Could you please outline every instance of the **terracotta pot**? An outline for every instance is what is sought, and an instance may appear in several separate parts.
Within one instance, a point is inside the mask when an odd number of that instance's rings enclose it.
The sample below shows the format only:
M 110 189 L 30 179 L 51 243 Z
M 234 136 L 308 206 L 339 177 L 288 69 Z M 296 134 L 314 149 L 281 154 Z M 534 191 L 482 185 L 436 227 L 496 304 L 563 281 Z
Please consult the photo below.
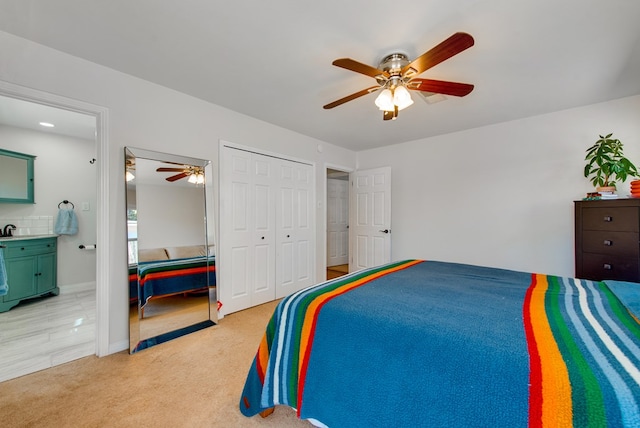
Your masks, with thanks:
M 616 189 L 616 187 L 614 186 L 600 186 L 602 187 L 597 187 L 596 190 L 600 193 L 606 192 L 615 193 Z

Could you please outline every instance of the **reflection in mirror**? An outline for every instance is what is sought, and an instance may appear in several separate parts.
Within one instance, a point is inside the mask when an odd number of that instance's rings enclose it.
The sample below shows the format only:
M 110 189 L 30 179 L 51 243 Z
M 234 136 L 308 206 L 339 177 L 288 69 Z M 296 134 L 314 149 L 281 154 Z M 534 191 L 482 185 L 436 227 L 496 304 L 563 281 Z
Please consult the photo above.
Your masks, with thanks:
M 35 156 L 0 149 L 0 202 L 11 203 L 34 203 L 34 162 Z
M 130 353 L 135 352 L 197 330 L 213 325 L 217 322 L 215 262 L 215 249 L 212 198 L 207 198 L 207 190 L 213 187 L 210 161 L 128 147 L 125 151 L 125 175 L 126 185 L 130 312 Z

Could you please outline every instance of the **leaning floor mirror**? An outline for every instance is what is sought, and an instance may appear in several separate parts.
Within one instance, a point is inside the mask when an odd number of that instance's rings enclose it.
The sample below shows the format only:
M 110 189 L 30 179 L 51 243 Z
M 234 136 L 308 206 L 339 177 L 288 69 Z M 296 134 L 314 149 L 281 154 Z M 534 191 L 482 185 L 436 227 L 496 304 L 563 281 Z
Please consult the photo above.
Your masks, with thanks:
M 210 161 L 128 147 L 125 151 L 126 212 L 129 277 L 130 329 L 130 352 L 134 353 L 178 337 L 217 324 L 217 312 L 215 250 L 212 198 L 208 197 L 212 188 L 213 175 Z

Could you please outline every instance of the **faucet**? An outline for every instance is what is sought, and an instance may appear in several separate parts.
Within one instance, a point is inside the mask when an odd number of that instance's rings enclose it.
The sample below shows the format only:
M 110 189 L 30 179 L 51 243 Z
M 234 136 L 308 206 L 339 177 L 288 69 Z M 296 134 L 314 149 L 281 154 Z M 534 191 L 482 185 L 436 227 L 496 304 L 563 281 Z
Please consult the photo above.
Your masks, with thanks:
M 11 237 L 13 236 L 12 233 L 13 230 L 16 230 L 16 226 L 12 224 L 9 224 L 5 226 L 3 231 L 0 231 L 0 237 L 4 236 L 5 237 Z

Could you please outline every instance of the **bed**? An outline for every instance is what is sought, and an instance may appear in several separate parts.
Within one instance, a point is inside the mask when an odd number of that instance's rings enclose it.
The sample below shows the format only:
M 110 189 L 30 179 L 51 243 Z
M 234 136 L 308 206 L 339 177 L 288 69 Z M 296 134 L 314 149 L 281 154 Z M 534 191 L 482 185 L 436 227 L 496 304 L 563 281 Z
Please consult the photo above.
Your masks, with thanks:
M 189 293 L 207 292 L 209 287 L 216 285 L 215 268 L 215 256 L 209 257 L 196 257 L 166 260 L 159 260 L 139 263 L 129 267 L 130 302 L 134 303 L 141 299 L 141 309 L 145 306 L 150 299 L 183 293 Z
M 268 414 L 277 404 L 293 407 L 301 419 L 307 419 L 317 426 L 342 427 L 366 426 L 371 427 L 412 426 L 445 427 L 536 427 L 589 426 L 640 427 L 640 284 L 611 281 L 598 282 L 444 262 L 406 260 L 350 274 L 300 291 L 283 299 L 276 307 L 248 373 L 239 404 L 241 412 L 248 417 Z

